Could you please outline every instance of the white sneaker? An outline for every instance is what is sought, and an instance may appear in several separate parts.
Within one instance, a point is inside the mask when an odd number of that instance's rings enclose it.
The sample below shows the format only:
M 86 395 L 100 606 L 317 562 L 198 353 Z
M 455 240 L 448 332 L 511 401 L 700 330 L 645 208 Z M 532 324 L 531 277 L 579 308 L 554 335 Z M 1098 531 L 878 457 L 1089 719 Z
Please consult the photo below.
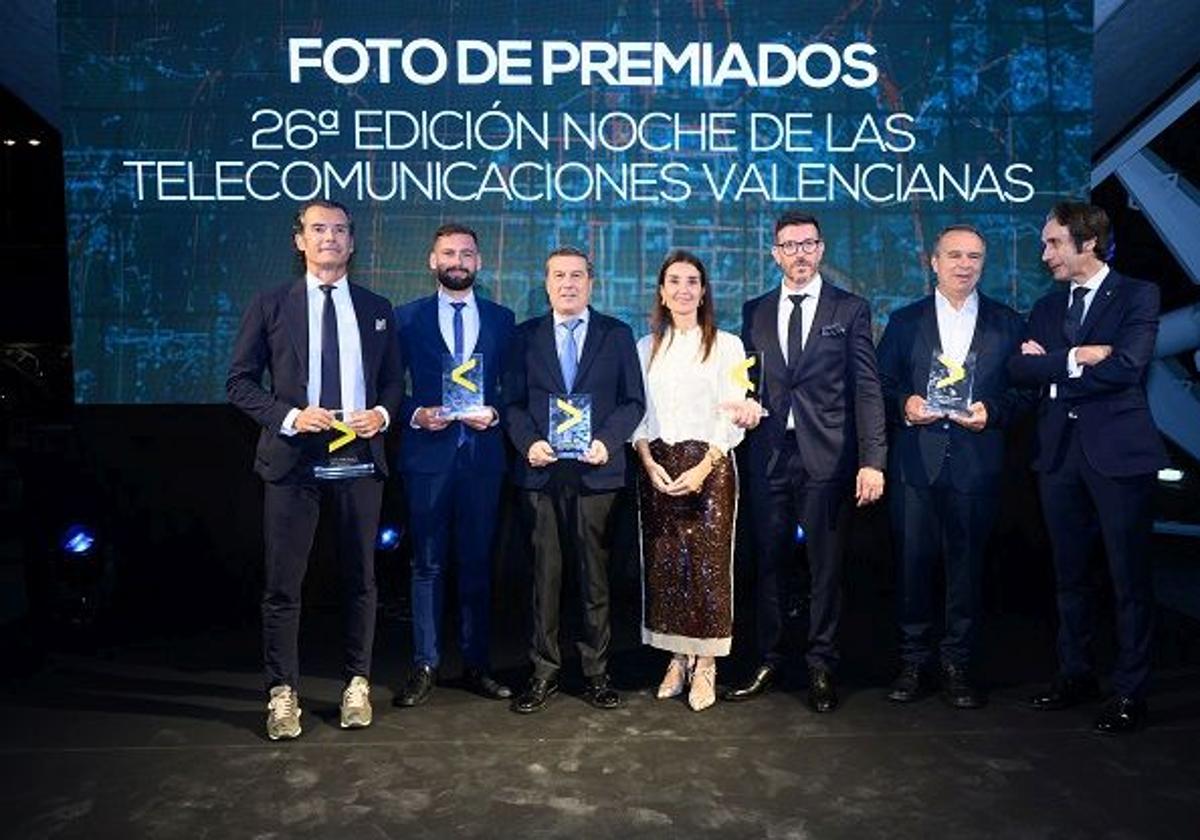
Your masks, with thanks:
M 370 686 L 366 678 L 361 676 L 354 676 L 344 690 L 340 707 L 340 722 L 341 728 L 364 728 L 370 725 L 372 721 L 372 709 L 369 698 Z
M 270 700 L 268 704 L 267 733 L 270 740 L 291 739 L 298 737 L 301 733 L 300 717 L 301 713 L 296 692 L 288 685 L 279 685 L 270 689 Z

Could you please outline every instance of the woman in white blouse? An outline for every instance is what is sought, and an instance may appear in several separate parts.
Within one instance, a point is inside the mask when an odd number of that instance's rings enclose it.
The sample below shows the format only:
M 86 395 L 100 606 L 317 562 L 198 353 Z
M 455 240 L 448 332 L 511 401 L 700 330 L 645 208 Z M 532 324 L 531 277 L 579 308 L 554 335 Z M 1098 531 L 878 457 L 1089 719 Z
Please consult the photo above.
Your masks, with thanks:
M 730 450 L 742 440 L 743 430 L 733 423 L 738 414 L 749 410 L 738 372 L 745 355 L 740 338 L 717 329 L 711 290 L 703 263 L 687 251 L 672 251 L 660 268 L 650 333 L 638 342 L 648 408 L 632 439 L 645 471 L 639 482 L 639 510 L 643 575 L 643 642 L 674 654 L 656 694 L 659 698 L 676 697 L 690 685 L 688 704 L 697 712 L 715 703 L 715 657 L 729 654 L 732 634 L 732 559 L 738 482 Z

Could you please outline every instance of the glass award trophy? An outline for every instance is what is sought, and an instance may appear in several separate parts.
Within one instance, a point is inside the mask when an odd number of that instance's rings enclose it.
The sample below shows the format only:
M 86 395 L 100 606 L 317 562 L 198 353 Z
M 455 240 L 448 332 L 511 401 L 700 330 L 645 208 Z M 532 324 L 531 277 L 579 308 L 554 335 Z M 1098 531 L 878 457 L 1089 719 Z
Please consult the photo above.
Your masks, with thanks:
M 945 415 L 951 414 L 970 415 L 976 358 L 975 353 L 968 353 L 962 364 L 956 361 L 940 350 L 934 350 L 932 356 L 926 396 L 926 409 L 929 413 Z
M 549 443 L 559 459 L 578 459 L 589 449 L 592 437 L 591 418 L 591 399 L 589 394 L 550 394 L 549 399 Z
M 344 421 L 345 412 L 341 410 L 334 410 L 335 417 L 328 441 L 322 448 L 321 456 L 313 467 L 314 478 L 321 480 L 339 480 L 363 477 L 373 475 L 375 471 L 375 465 L 368 447 Z
M 478 414 L 483 411 L 484 401 L 483 355 L 476 353 L 466 358 L 459 364 L 452 354 L 443 354 L 442 375 L 442 403 L 441 416 L 450 419 L 458 419 L 467 415 Z
M 736 386 L 745 392 L 745 396 L 758 402 L 762 406 L 761 417 L 766 417 L 770 415 L 766 408 L 763 396 L 764 369 L 763 362 L 763 355 L 761 351 L 751 351 L 746 353 L 746 357 L 742 362 L 735 364 L 729 373 L 731 379 Z

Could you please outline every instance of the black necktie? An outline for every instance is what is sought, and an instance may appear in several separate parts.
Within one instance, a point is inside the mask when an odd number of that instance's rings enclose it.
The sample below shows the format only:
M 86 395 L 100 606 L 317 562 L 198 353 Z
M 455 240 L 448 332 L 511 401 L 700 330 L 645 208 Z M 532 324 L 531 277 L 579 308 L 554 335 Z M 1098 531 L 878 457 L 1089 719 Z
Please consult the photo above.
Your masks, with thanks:
M 803 349 L 802 302 L 810 295 L 806 294 L 789 294 L 788 297 L 794 306 L 789 318 L 787 338 L 788 352 L 787 360 L 789 368 L 794 368 L 798 366 L 800 357 Z
M 1084 314 L 1084 300 L 1090 289 L 1083 286 L 1078 286 L 1072 290 L 1072 299 L 1065 316 L 1063 330 L 1068 343 L 1072 346 L 1076 345 Z
M 320 406 L 329 409 L 341 409 L 340 359 L 336 310 L 332 298 L 333 284 L 319 286 L 325 297 L 322 318 L 321 349 L 321 373 Z

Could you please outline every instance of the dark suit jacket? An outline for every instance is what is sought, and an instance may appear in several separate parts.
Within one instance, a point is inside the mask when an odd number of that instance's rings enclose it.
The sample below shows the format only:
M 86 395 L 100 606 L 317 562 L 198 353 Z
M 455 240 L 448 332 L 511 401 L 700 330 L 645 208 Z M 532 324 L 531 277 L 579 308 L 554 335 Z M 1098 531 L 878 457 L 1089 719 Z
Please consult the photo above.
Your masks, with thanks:
M 410 421 L 417 407 L 439 405 L 442 401 L 442 369 L 444 356 L 451 353 L 440 331 L 438 317 L 438 298 L 435 294 L 398 307 L 395 311 L 401 355 L 409 377 L 411 391 L 402 404 L 399 421 L 404 424 L 399 450 L 399 470 L 408 473 L 438 473 L 446 471 L 454 461 L 459 437 L 459 424 L 455 423 L 438 432 L 412 428 Z M 479 336 L 473 352 L 483 355 L 484 402 L 502 412 L 500 389 L 501 377 L 516 318 L 511 310 L 475 295 L 480 321 Z M 506 467 L 505 445 L 501 425 L 495 425 L 483 431 L 476 431 L 464 426 L 471 441 L 471 462 L 474 468 L 488 472 L 503 472 Z
M 255 469 L 265 481 L 279 481 L 295 468 L 305 454 L 328 443 L 325 435 L 302 434 L 283 436 L 279 431 L 289 410 L 308 406 L 308 321 L 305 282 L 303 278 L 257 293 L 245 310 L 235 343 L 226 384 L 228 399 L 262 426 L 256 452 Z M 394 338 L 395 327 L 390 303 L 384 298 L 351 282 L 349 288 L 359 328 L 367 407 L 384 406 L 393 422 L 397 422 L 403 384 L 398 342 Z M 367 441 L 376 467 L 383 475 L 388 474 L 382 433 Z M 263 387 L 263 371 L 270 373 L 270 389 Z
M 604 443 L 610 457 L 605 465 L 584 467 L 581 479 L 583 486 L 595 491 L 616 490 L 624 485 L 626 478 L 625 444 L 644 414 L 645 404 L 641 370 L 631 329 L 623 322 L 590 309 L 587 332 L 572 392 L 592 395 L 592 437 Z M 547 469 L 530 467 L 525 456 L 533 442 L 549 438 L 549 396 L 566 392 L 556 349 L 553 316 L 549 314 L 520 323 L 516 329 L 504 380 L 505 428 L 517 451 L 513 480 L 520 487 L 534 490 L 543 488 L 549 480 Z
M 794 411 L 796 424 L 794 432 L 809 481 L 819 482 L 850 480 L 861 466 L 885 469 L 886 443 L 884 411 L 867 301 L 825 281 L 804 351 L 794 373 L 788 370 L 779 341 L 777 319 L 780 291 L 779 287 L 744 304 L 742 340 L 747 351 L 762 351 L 764 359 L 764 404 L 770 411 L 749 439 L 750 460 L 763 476 L 783 441 L 789 407 Z
M 1155 285 L 1110 272 L 1096 292 L 1086 314 L 1076 345 L 1109 344 L 1114 352 L 1100 364 L 1084 368 L 1082 376 L 1068 379 L 1066 358 L 1071 346 L 1064 335 L 1063 326 L 1070 291 L 1065 285 L 1036 302 L 1029 317 L 1028 335 L 1046 350 L 1046 355 L 1014 355 L 1008 365 L 1014 383 L 1041 389 L 1036 453 L 1033 468 L 1038 471 L 1053 470 L 1069 423 L 1076 423 L 1083 453 L 1093 468 L 1110 478 L 1151 473 L 1167 464 L 1165 449 L 1149 411 L 1144 386 L 1146 368 L 1152 358 L 1158 328 L 1159 290 Z M 1049 399 L 1049 384 L 1057 385 L 1057 399 Z M 1078 419 L 1070 420 L 1067 412 L 1074 412 Z
M 1011 308 L 980 294 L 976 325 L 970 348 L 976 355 L 972 400 L 984 403 L 989 421 L 981 432 L 971 432 L 951 420 L 942 420 L 926 425 L 906 425 L 903 405 L 912 394 L 926 395 L 933 352 L 941 350 L 934 295 L 930 295 L 892 313 L 878 349 L 879 368 L 891 437 L 889 451 L 893 477 L 915 487 L 928 487 L 939 477 L 949 449 L 952 486 L 962 492 L 977 493 L 997 489 L 1003 464 L 1005 428 L 1017 412 L 1031 404 L 1028 394 L 1010 386 L 1006 365 L 1014 352 L 1018 352 L 1025 328 L 1021 317 Z

